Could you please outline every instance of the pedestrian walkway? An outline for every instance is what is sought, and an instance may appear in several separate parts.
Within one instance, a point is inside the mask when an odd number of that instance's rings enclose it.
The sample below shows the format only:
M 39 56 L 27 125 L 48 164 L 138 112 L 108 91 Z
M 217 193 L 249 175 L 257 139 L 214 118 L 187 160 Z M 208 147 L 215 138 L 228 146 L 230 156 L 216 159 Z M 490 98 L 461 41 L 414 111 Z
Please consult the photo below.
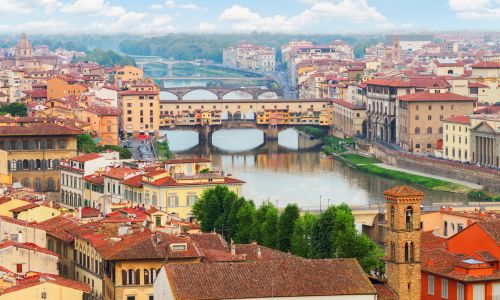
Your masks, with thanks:
M 389 170 L 391 170 L 398 171 L 430 178 L 438 179 L 446 181 L 463 185 L 473 189 L 481 189 L 484 187 L 483 186 L 476 184 L 464 181 L 449 178 L 441 176 L 438 176 L 422 172 L 397 167 L 383 163 L 378 163 L 376 164 L 372 164 Z

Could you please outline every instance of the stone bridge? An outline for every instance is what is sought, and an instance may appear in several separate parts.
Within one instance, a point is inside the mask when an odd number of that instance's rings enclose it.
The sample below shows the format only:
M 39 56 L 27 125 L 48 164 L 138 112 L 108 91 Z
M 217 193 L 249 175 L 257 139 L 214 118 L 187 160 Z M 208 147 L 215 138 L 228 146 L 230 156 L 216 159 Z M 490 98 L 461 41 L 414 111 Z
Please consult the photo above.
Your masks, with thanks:
M 173 98 L 177 100 L 182 100 L 191 98 L 196 97 L 196 92 L 201 91 L 205 91 L 209 93 L 206 95 L 211 95 L 214 100 L 232 99 L 237 98 L 241 99 L 242 98 L 250 100 L 267 99 L 277 99 L 279 95 L 276 91 L 254 87 L 244 88 L 209 88 L 202 86 L 197 87 L 189 87 L 167 88 L 161 88 L 162 93 L 163 97 L 170 94 L 172 96 L 167 98 Z
M 212 110 L 221 112 L 222 119 L 235 119 L 234 116 L 238 116 L 242 119 L 249 119 L 254 120 L 257 113 L 275 109 L 286 109 L 290 112 L 297 112 L 304 113 L 310 110 L 315 111 L 321 111 L 327 109 L 328 99 L 295 99 L 291 100 L 283 99 L 242 100 L 229 100 L 223 99 L 221 100 L 160 100 L 160 115 L 171 115 L 175 116 L 187 111 L 192 112 L 199 110 L 204 111 L 208 111 Z

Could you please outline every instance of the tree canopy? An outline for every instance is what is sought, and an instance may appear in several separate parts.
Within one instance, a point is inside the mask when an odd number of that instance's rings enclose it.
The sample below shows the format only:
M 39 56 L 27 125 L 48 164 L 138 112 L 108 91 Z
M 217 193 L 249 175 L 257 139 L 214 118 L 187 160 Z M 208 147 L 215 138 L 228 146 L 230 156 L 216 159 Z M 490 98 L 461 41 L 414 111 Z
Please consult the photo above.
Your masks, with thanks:
M 16 117 L 22 117 L 27 116 L 27 106 L 22 103 L 12 103 L 2 106 L 0 106 L 0 115 L 10 114 L 11 116 Z
M 77 135 L 77 148 L 80 153 L 98 153 L 103 152 L 109 150 L 119 152 L 120 159 L 129 159 L 133 156 L 130 150 L 117 145 L 99 145 L 94 141 L 90 135 L 85 133 L 83 134 Z
M 281 213 L 271 202 L 265 202 L 257 209 L 252 201 L 238 196 L 226 186 L 217 186 L 217 187 L 205 190 L 193 207 L 192 211 L 194 216 L 201 224 L 202 231 L 207 232 L 215 231 L 223 235 L 227 242 L 233 240 L 237 243 L 249 243 L 255 241 L 261 245 L 287 252 L 306 258 L 356 258 L 366 272 L 384 269 L 380 258 L 383 254 L 383 250 L 367 237 L 357 232 L 351 210 L 347 204 L 342 204 L 338 206 L 331 206 L 318 216 L 308 213 L 301 215 L 299 208 L 296 204 L 289 204 Z

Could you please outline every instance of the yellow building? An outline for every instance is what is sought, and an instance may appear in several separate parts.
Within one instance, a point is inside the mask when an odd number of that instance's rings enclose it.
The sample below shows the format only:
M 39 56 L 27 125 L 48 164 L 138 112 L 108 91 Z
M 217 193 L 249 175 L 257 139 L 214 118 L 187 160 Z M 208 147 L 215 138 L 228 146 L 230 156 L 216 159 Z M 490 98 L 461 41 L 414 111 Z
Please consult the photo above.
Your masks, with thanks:
M 0 185 L 11 185 L 12 183 L 12 174 L 9 174 L 8 169 L 8 165 L 7 160 L 8 154 L 5 150 L 0 150 Z
M 53 99 L 66 97 L 70 96 L 74 96 L 79 97 L 83 92 L 87 90 L 87 87 L 76 83 L 74 79 L 58 77 L 54 77 L 47 80 L 47 99 Z
M 143 79 L 144 75 L 144 73 L 142 69 L 133 66 L 127 65 L 120 68 L 115 71 L 114 82 L 120 86 L 121 86 L 125 83 L 129 82 L 136 81 Z
M 55 275 L 49 274 L 45 274 L 31 273 L 29 277 L 21 279 L 16 277 L 15 274 L 10 273 L 6 273 L 0 281 L 9 284 L 4 286 L 0 285 L 0 300 L 36 299 L 64 300 L 71 299 L 73 300 L 84 299 L 84 297 L 89 291 L 88 285 L 84 284 Z
M 11 210 L 15 208 L 24 206 L 30 204 L 30 202 L 25 200 L 17 199 L 13 197 L 9 200 L 0 202 L 0 216 L 11 217 L 12 217 L 12 213 Z
M 470 162 L 472 158 L 470 132 L 471 125 L 469 116 L 463 115 L 452 117 L 443 120 L 443 158 L 452 160 L 456 160 L 464 162 Z
M 128 137 L 137 136 L 143 134 L 147 134 L 151 136 L 158 136 L 160 122 L 159 105 L 159 92 L 157 87 L 153 84 L 136 84 L 134 85 L 130 85 L 128 90 L 119 92 L 119 99 L 122 109 L 122 121 L 121 128 L 124 134 Z
M 153 283 L 156 278 L 157 273 L 164 264 L 195 263 L 201 262 L 203 254 L 197 245 L 189 237 L 166 234 L 161 232 L 157 232 L 153 234 L 137 234 L 136 238 L 140 242 L 136 242 L 125 249 L 117 251 L 106 258 L 106 272 L 104 278 L 104 288 L 105 292 L 104 299 L 109 300 L 127 300 L 131 297 L 136 300 L 151 300 L 153 296 Z M 146 257 L 143 253 L 150 252 L 150 249 L 158 249 Z
M 33 222 L 42 222 L 44 221 L 60 215 L 61 212 L 58 206 L 54 206 L 53 202 L 44 202 L 39 204 L 35 203 L 30 203 L 23 206 L 17 207 L 10 210 L 13 218 L 24 221 Z
M 8 171 L 13 177 L 13 182 L 19 182 L 26 187 L 31 187 L 36 191 L 55 191 L 59 189 L 59 168 L 60 160 L 66 158 L 76 156 L 77 152 L 77 145 L 76 136 L 82 132 L 79 130 L 52 124 L 42 123 L 30 123 L 23 126 L 10 127 L 8 126 L 0 127 L 0 149 L 7 152 Z
M 55 253 L 33 243 L 27 243 L 20 241 L 7 241 L 0 242 L 0 266 L 22 276 L 26 275 L 29 271 L 41 272 L 58 275 L 59 274 L 58 265 L 58 255 Z
M 358 106 L 352 103 L 348 102 L 338 99 L 332 99 L 333 113 L 333 125 L 341 134 L 349 136 L 358 136 L 364 133 L 366 134 L 366 122 L 365 127 L 363 130 L 363 124 L 366 118 L 366 108 L 363 106 Z
M 500 62 L 492 61 L 483 61 L 478 63 L 471 66 L 472 70 L 471 81 L 481 83 L 489 86 L 489 89 L 482 89 L 488 95 L 484 95 L 481 100 L 486 102 L 493 103 L 497 102 L 500 97 L 500 90 L 498 87 L 500 83 Z

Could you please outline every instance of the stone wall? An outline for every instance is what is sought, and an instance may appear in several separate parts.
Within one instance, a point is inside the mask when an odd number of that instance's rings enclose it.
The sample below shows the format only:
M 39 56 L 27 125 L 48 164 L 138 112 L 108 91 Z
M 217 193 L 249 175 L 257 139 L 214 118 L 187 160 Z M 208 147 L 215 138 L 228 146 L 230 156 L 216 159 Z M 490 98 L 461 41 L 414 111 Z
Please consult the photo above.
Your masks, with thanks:
M 482 185 L 489 191 L 500 192 L 500 171 L 478 167 L 471 165 L 466 165 L 447 161 L 434 159 L 402 152 L 393 151 L 386 148 L 379 144 L 374 144 L 372 148 L 372 153 L 379 159 L 386 163 L 397 167 L 404 168 L 427 173 L 435 175 Z

